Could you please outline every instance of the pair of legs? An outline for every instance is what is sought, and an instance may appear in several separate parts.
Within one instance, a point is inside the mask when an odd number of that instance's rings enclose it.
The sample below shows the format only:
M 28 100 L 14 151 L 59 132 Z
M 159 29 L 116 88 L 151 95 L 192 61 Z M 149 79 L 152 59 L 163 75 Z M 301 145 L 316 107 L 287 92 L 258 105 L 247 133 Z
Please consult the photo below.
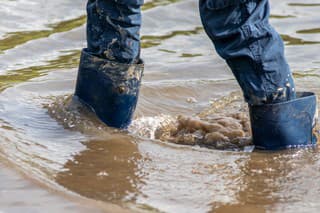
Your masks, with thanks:
M 140 46 L 141 8 L 144 0 L 89 0 L 87 6 L 88 19 L 87 24 L 87 48 L 83 50 L 79 71 L 76 95 L 94 110 L 99 117 L 108 125 L 121 128 L 128 125 L 134 110 L 138 95 L 143 66 L 140 57 Z M 296 99 L 296 93 L 293 78 L 284 55 L 284 46 L 281 38 L 269 23 L 269 0 L 200 0 L 199 4 L 202 23 L 207 34 L 212 41 L 218 54 L 224 59 L 231 69 L 243 92 L 246 101 L 251 108 L 251 113 L 255 114 L 262 109 L 258 106 L 268 106 L 279 103 L 286 103 Z M 252 123 L 263 123 L 264 119 L 258 116 L 262 122 L 251 119 Z M 284 106 L 277 114 L 281 117 Z M 282 131 L 281 136 L 288 133 Z M 112 85 L 102 87 L 98 85 Z M 131 109 L 127 113 L 126 108 Z M 275 118 L 278 123 L 279 119 Z
M 269 15 L 269 5 L 268 0 L 200 0 L 200 12 L 203 25 L 208 36 L 212 40 L 219 55 L 224 58 L 236 77 L 244 93 L 245 98 L 248 103 L 255 105 L 289 100 L 295 97 L 295 91 L 293 79 L 291 73 L 284 56 L 283 42 L 278 34 L 270 25 L 268 21 Z M 139 58 L 140 46 L 140 38 L 139 33 L 141 22 L 141 13 L 140 8 L 143 3 L 143 0 L 89 0 L 87 8 L 88 16 L 87 34 L 88 42 L 88 47 L 87 51 L 91 54 L 101 58 L 122 63 L 133 63 Z

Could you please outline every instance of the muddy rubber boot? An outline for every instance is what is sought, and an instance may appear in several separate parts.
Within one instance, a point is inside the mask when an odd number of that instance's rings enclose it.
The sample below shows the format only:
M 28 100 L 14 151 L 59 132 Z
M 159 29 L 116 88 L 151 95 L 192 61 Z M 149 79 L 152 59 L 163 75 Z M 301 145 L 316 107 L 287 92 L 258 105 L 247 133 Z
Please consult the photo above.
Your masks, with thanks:
M 258 106 L 249 106 L 253 139 L 253 142 L 258 149 L 273 150 L 286 149 L 284 148 L 311 146 L 317 144 L 317 139 L 314 133 L 314 129 L 317 121 L 317 99 L 315 94 L 310 92 L 304 92 L 302 93 L 297 93 L 297 98 L 289 101 L 273 104 L 269 104 Z
M 137 64 L 124 64 L 113 62 L 91 55 L 84 49 L 82 52 L 79 68 L 76 86 L 75 95 L 78 97 L 80 101 L 87 105 L 101 120 L 109 126 L 117 128 L 126 128 L 130 123 L 137 103 L 144 66 L 142 60 Z

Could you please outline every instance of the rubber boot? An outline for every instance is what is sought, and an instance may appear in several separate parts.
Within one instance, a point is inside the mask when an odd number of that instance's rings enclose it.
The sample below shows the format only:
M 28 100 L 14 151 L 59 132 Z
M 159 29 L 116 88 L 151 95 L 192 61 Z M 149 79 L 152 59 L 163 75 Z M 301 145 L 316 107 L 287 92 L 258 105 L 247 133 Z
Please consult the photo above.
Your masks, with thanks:
M 76 86 L 75 94 L 79 99 L 79 100 L 85 104 L 106 124 L 111 127 L 120 128 L 126 128 L 130 123 L 137 103 L 144 66 L 142 61 L 136 64 L 124 64 L 113 62 L 91 55 L 84 49 L 82 52 L 79 68 Z
M 301 93 L 297 93 L 297 98 L 289 101 L 273 104 L 269 104 L 258 106 L 249 106 L 252 131 L 253 138 L 253 142 L 258 149 L 275 150 L 298 147 L 311 146 L 317 144 L 317 139 L 314 134 L 314 130 L 317 120 L 317 99 L 315 94 L 311 92 L 303 92 Z

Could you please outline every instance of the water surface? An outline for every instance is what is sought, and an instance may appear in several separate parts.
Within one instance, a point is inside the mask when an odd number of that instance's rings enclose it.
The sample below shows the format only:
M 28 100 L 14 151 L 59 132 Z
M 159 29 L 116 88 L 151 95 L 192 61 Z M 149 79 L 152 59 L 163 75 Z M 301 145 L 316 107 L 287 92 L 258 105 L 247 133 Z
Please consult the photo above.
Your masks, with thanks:
M 230 71 L 222 60 L 216 54 L 211 43 L 203 31 L 198 14 L 197 0 L 164 1 L 147 1 L 143 9 L 142 52 L 146 65 L 141 94 L 134 123 L 129 132 L 123 132 L 108 128 L 99 122 L 94 115 L 76 102 L 69 103 L 74 87 L 80 51 L 85 45 L 85 1 L 71 0 L 49 2 L 42 0 L 3 0 L 0 6 L 0 101 L 0 156 L 17 169 L 50 188 L 71 196 L 79 196 L 104 203 L 112 203 L 131 210 L 153 212 L 316 212 L 319 208 L 320 154 L 318 149 L 289 150 L 273 153 L 256 152 L 222 151 L 203 147 L 178 145 L 153 139 L 153 133 L 159 123 L 169 117 L 180 115 L 195 116 L 212 109 L 218 108 L 224 112 L 241 110 L 243 105 L 240 97 L 233 101 L 234 96 L 241 97 L 239 88 Z M 283 37 L 286 45 L 286 54 L 295 77 L 298 90 L 313 90 L 320 96 L 320 62 L 319 53 L 320 43 L 319 18 L 320 1 L 285 0 L 281 1 L 271 0 L 272 13 L 271 22 Z M 5 203 L 0 211 L 8 207 Z M 6 180 L 0 176 L 0 182 Z

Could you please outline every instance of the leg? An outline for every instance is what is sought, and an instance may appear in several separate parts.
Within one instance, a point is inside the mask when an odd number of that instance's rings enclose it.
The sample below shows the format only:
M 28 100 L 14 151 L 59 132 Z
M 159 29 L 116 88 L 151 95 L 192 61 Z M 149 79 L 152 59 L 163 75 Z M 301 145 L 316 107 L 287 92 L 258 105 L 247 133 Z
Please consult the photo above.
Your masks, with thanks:
M 285 146 L 293 144 L 297 141 L 298 145 L 312 143 L 313 139 L 311 135 L 315 107 L 302 110 L 309 110 L 308 114 L 303 118 L 309 121 L 305 139 L 301 140 L 297 138 L 291 137 L 293 131 L 299 131 L 297 125 L 293 125 L 296 129 L 289 132 L 285 127 L 285 121 L 293 123 L 302 122 L 284 116 L 291 115 L 295 111 L 289 111 L 283 112 L 284 108 L 288 108 L 294 105 L 290 101 L 294 102 L 296 95 L 294 81 L 284 55 L 284 46 L 281 37 L 269 24 L 269 4 L 268 0 L 200 0 L 200 9 L 201 19 L 206 32 L 215 45 L 216 50 L 221 57 L 224 58 L 235 76 L 244 94 L 245 99 L 249 104 L 250 109 L 254 143 L 262 148 L 271 149 L 283 148 Z M 278 107 L 277 103 L 288 103 L 288 107 Z M 314 104 L 314 95 L 304 94 L 304 95 L 313 97 L 311 103 Z M 260 122 L 256 122 L 256 117 L 261 117 Z M 266 135 L 269 135 L 266 140 L 260 138 Z M 283 128 L 279 127 L 280 122 L 284 124 Z M 268 106 L 268 109 L 256 110 Z M 269 120 L 273 124 L 266 125 Z M 276 130 L 281 133 L 273 134 Z M 299 113 L 300 107 L 295 113 Z M 268 118 L 262 116 L 268 114 Z M 265 131 L 265 135 L 261 133 Z M 267 113 L 268 110 L 272 112 Z
M 83 49 L 79 69 L 75 94 L 76 97 L 94 111 L 99 118 L 105 123 L 110 126 L 118 128 L 125 128 L 130 124 L 137 102 L 143 69 L 143 63 L 139 57 L 140 49 L 140 37 L 139 32 L 141 24 L 141 13 L 140 8 L 143 2 L 142 0 L 89 0 L 87 6 L 88 19 L 87 22 L 87 48 Z
M 122 63 L 132 63 L 139 59 L 140 47 L 140 38 L 141 16 L 141 12 L 140 8 L 143 3 L 142 0 L 89 0 L 87 7 L 87 13 L 88 17 L 87 24 L 87 52 L 98 57 Z
M 272 28 L 268 22 L 269 14 L 269 5 L 267 0 L 200 0 L 200 4 L 201 18 L 205 29 L 208 35 L 214 43 L 216 49 L 219 55 L 224 58 L 230 67 L 239 83 L 244 93 L 245 98 L 248 103 L 254 105 L 259 105 L 263 104 L 289 100 L 295 98 L 295 91 L 293 79 L 291 73 L 284 56 L 283 42 L 277 32 Z

